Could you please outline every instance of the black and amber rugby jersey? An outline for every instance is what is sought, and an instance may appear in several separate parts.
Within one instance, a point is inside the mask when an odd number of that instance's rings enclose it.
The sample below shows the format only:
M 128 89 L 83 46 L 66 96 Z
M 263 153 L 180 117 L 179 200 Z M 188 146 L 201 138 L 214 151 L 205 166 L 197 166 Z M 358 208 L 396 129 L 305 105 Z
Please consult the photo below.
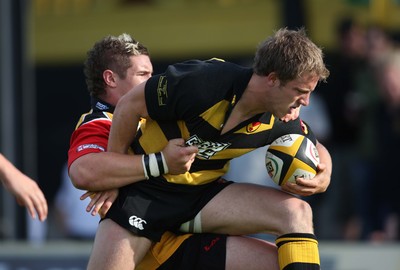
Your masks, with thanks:
M 308 127 L 299 119 L 285 123 L 277 119 L 270 113 L 259 114 L 241 123 L 226 133 L 221 134 L 222 128 L 232 109 L 241 97 L 252 75 L 252 69 L 215 59 L 205 61 L 193 60 L 169 66 L 164 73 L 154 76 L 147 81 L 145 88 L 145 96 L 148 112 L 153 121 L 147 121 L 140 129 L 133 144 L 134 153 L 154 153 L 162 150 L 171 138 L 184 138 L 187 145 L 198 145 L 199 151 L 189 172 L 179 175 L 162 175 L 168 182 L 193 185 L 204 184 L 216 180 L 227 172 L 230 160 L 263 146 L 271 144 L 278 136 L 290 133 L 305 134 L 315 142 L 315 139 Z

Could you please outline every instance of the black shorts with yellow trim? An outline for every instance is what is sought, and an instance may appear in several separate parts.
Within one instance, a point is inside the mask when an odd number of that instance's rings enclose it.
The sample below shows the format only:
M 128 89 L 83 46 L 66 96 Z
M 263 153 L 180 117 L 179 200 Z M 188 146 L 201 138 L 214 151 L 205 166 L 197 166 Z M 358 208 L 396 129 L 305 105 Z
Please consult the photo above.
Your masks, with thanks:
M 218 193 L 233 182 L 220 179 L 210 183 L 202 185 L 186 185 L 170 183 L 162 179 L 151 179 L 138 182 L 125 187 L 121 188 L 117 199 L 112 205 L 105 218 L 109 218 L 121 226 L 127 229 L 136 235 L 146 237 L 154 242 L 158 242 L 165 231 L 177 231 L 181 224 L 194 218 L 199 211 Z
M 137 270 L 151 270 L 155 269 L 162 270 L 185 270 L 190 269 L 203 270 L 225 269 L 226 257 L 227 236 L 220 234 L 192 234 L 176 235 L 169 232 L 166 232 L 162 237 L 161 241 L 153 245 L 152 247 L 141 262 L 137 267 Z

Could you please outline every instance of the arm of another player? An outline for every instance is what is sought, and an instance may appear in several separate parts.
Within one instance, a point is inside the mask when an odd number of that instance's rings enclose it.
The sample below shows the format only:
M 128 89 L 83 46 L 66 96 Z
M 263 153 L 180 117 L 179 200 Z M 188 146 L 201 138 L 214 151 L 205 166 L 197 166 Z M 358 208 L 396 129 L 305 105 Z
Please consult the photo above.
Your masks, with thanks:
M 145 179 L 141 158 L 139 155 L 129 155 L 107 152 L 89 153 L 78 158 L 71 163 L 69 170 L 69 175 L 74 186 L 79 189 L 94 191 L 101 191 L 120 187 Z
M 149 119 L 145 99 L 145 82 L 135 87 L 122 97 L 120 99 L 115 109 L 109 137 L 107 151 L 112 152 L 127 154 L 130 146 L 136 134 L 140 119 L 143 118 Z
M 108 152 L 96 152 L 84 155 L 73 161 L 69 169 L 69 173 L 71 180 L 76 188 L 84 190 L 95 191 L 102 191 L 121 187 L 145 179 L 143 164 L 141 155 L 130 155 Z M 162 151 L 169 169 L 169 174 L 179 174 L 184 173 L 189 170 L 197 151 L 197 147 L 184 147 L 184 140 L 179 138 L 170 140 L 167 145 Z
M 308 196 L 319 193 L 325 192 L 330 184 L 332 171 L 332 160 L 330 155 L 327 149 L 318 141 L 316 145 L 319 155 L 320 159 L 320 163 L 317 168 L 317 174 L 312 180 L 308 180 L 301 178 L 296 179 L 296 183 L 288 183 L 281 188 L 288 192 L 296 194 L 302 196 Z
M 47 218 L 48 210 L 48 205 L 43 193 L 35 181 L 24 174 L 19 170 L 8 160 L 0 153 L 0 179 L 7 190 L 13 195 L 14 195 L 19 205 L 26 207 L 29 213 L 32 218 L 36 218 L 35 210 L 38 213 L 39 220 L 43 221 Z

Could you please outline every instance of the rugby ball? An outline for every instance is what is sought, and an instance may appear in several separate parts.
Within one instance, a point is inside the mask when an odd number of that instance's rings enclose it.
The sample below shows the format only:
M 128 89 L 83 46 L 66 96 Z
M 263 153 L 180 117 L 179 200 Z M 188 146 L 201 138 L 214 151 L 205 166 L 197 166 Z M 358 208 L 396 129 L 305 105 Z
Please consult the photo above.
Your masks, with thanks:
M 312 141 L 303 135 L 297 134 L 288 134 L 280 137 L 271 144 L 267 150 L 265 157 L 265 163 L 269 175 L 276 184 L 283 185 L 288 182 L 295 182 L 296 178 L 312 179 L 316 174 L 316 168 L 320 161 L 318 152 L 316 147 Z

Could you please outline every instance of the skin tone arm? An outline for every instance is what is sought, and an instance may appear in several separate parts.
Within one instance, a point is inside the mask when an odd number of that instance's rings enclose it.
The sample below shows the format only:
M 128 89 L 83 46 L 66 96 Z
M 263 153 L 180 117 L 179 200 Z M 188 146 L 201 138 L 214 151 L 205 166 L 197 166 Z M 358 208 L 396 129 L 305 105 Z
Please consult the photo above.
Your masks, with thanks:
M 135 87 L 120 99 L 115 109 L 113 119 L 113 123 L 111 127 L 108 144 L 108 151 L 126 154 L 128 153 L 129 146 L 132 142 L 136 134 L 137 128 L 141 117 L 148 119 L 149 118 L 145 101 L 144 92 L 145 82 Z
M 44 221 L 47 217 L 48 211 L 48 205 L 43 193 L 35 181 L 24 174 L 19 170 L 8 160 L 0 153 L 0 179 L 7 190 L 13 195 L 14 195 L 19 205 L 26 207 L 31 217 L 35 219 L 37 214 L 40 221 Z
M 98 153 L 91 153 L 80 157 L 73 162 L 70 167 L 69 172 L 70 177 L 75 187 L 82 190 L 99 191 L 121 187 L 130 183 L 144 179 L 144 174 L 140 156 L 128 155 L 123 155 L 115 153 L 103 152 Z
M 141 155 L 128 155 L 110 152 L 100 152 L 87 154 L 76 159 L 71 165 L 69 169 L 69 175 L 75 187 L 82 190 L 101 191 L 117 188 L 145 179 Z M 167 145 L 162 151 L 167 160 L 170 174 L 178 174 L 183 173 L 189 170 L 191 164 L 185 155 L 187 153 L 183 151 L 184 139 L 174 139 L 169 141 Z

